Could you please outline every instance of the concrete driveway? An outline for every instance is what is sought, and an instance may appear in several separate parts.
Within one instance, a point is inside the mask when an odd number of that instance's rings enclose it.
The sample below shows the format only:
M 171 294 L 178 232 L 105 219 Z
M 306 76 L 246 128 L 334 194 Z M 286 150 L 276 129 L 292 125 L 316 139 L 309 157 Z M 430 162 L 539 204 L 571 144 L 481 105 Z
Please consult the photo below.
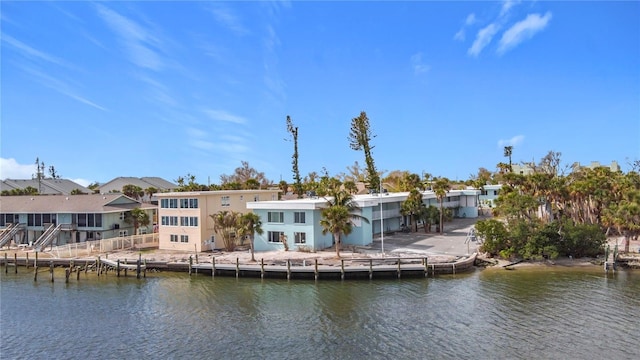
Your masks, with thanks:
M 488 218 L 482 216 L 474 219 L 470 218 L 455 219 L 451 222 L 445 222 L 445 231 L 443 235 L 434 232 L 426 233 L 421 228 L 416 232 L 407 233 L 397 232 L 393 234 L 375 238 L 368 252 L 381 252 L 384 243 L 384 250 L 385 254 L 414 253 L 419 256 L 422 255 L 444 255 L 463 256 L 476 252 L 478 245 L 478 241 L 467 241 L 468 235 L 470 230 L 477 221 Z

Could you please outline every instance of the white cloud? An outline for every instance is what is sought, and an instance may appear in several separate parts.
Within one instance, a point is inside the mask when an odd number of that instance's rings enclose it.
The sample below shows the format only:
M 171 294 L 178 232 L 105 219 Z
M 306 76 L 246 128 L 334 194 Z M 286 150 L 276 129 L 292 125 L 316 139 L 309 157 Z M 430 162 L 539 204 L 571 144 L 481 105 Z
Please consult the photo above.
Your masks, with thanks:
M 247 121 L 245 118 L 232 114 L 223 110 L 204 109 L 204 113 L 212 119 L 218 121 L 230 122 L 239 124 L 243 124 Z
M 31 179 L 36 172 L 36 168 L 35 163 L 26 165 L 20 164 L 13 158 L 0 158 L 0 179 Z
M 23 55 L 30 58 L 35 59 L 42 60 L 58 65 L 67 67 L 72 69 L 72 66 L 63 60 L 36 49 L 4 33 L 1 34 L 2 40 L 12 46 L 16 49 Z
M 209 10 L 216 20 L 218 22 L 235 33 L 239 35 L 243 35 L 249 32 L 247 28 L 242 24 L 238 17 L 234 14 L 230 8 L 222 6 L 222 4 L 218 2 L 219 3 L 213 3 Z
M 544 16 L 540 16 L 540 14 L 530 14 L 523 20 L 518 22 L 502 34 L 497 52 L 501 54 L 516 46 L 523 41 L 527 40 L 534 36 L 538 32 L 543 30 L 548 24 L 552 17 L 551 12 L 547 12 Z
M 98 12 L 102 18 L 107 24 L 120 38 L 132 62 L 141 67 L 158 71 L 164 67 L 164 63 L 158 53 L 150 47 L 158 47 L 160 40 L 139 24 L 114 11 L 107 8 L 101 5 L 97 5 Z
M 498 142 L 498 147 L 510 146 L 514 146 L 514 147 L 523 143 L 524 139 L 524 135 L 517 135 L 507 140 L 501 139 Z
M 512 7 L 520 3 L 520 1 L 518 0 L 505 0 L 503 3 L 500 14 L 501 17 L 507 14 Z
M 464 29 L 460 29 L 454 36 L 454 40 L 460 41 L 464 41 L 466 37 L 465 31 Z
M 476 22 L 476 18 L 474 13 L 472 13 L 468 15 L 465 21 L 465 25 L 468 26 L 472 25 Z
M 476 57 L 479 55 L 483 48 L 487 46 L 491 41 L 493 37 L 499 29 L 499 25 L 492 23 L 478 31 L 476 38 L 472 45 L 468 50 L 468 55 Z
M 78 179 L 72 179 L 70 180 L 76 183 L 85 187 L 86 187 L 93 183 L 94 182 L 86 179 L 80 178 L 76 178 Z
M 430 66 L 424 63 L 422 59 L 422 53 L 420 52 L 411 56 L 411 63 L 415 74 L 419 74 L 424 73 L 430 70 Z

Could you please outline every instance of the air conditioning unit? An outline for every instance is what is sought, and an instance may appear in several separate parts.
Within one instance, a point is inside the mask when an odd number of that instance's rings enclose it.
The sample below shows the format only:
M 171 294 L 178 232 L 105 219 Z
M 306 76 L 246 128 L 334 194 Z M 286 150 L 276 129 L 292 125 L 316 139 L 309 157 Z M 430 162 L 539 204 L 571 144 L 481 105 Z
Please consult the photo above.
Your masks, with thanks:
M 114 224 L 113 225 L 113 229 L 119 229 L 120 228 L 120 224 L 116 224 L 118 223 Z

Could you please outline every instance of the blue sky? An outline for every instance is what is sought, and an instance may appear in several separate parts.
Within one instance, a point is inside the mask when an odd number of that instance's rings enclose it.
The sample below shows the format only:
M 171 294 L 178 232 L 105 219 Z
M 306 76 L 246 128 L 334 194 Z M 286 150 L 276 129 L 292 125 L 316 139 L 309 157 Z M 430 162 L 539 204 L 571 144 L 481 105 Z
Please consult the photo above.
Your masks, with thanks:
M 351 119 L 366 110 L 375 136 L 373 154 L 378 170 L 406 170 L 465 180 L 481 166 L 493 170 L 503 158 L 503 145 L 513 145 L 513 162 L 538 160 L 550 150 L 562 152 L 563 163 L 617 160 L 626 171 L 627 161 L 640 158 L 640 3 L 636 1 L 564 2 L 429 2 L 301 2 L 1 2 L 1 178 L 28 178 L 36 171 L 33 164 L 37 156 L 64 177 L 86 183 L 107 181 L 118 176 L 160 176 L 171 181 L 190 172 L 201 183 L 219 183 L 220 174 L 231 174 L 244 160 L 275 182 L 291 179 L 292 143 L 285 124 L 287 114 L 299 128 L 299 162 L 302 175 L 325 169 L 334 176 L 358 161 L 364 167 L 364 154 L 350 149 L 348 139 Z

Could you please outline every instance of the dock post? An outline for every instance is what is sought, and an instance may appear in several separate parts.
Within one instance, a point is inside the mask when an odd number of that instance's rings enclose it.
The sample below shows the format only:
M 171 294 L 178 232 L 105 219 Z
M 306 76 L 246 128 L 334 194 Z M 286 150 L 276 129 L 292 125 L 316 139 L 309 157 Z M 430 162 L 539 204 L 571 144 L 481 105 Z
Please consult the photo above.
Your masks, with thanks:
M 85 263 L 85 267 L 84 269 L 85 275 L 87 274 L 88 270 L 88 259 Z
M 344 259 L 341 259 L 341 280 L 344 280 L 345 276 L 344 265 Z
M 287 280 L 290 280 L 291 272 L 290 263 L 290 259 L 287 259 Z
M 51 282 L 54 282 L 54 268 L 53 261 L 50 261 L 50 270 Z
M 19 273 L 18 272 L 18 266 L 17 257 L 17 253 L 14 253 L 14 260 L 15 274 Z
M 372 261 L 371 257 L 369 260 L 369 279 L 371 280 L 373 276 Z
M 38 267 L 37 263 L 38 253 L 37 251 L 35 254 L 34 267 L 34 282 L 38 281 L 37 280 Z
M 128 267 L 125 266 L 124 271 L 124 276 L 127 277 L 128 273 Z M 125 257 L 124 262 L 124 264 L 127 265 L 128 263 L 127 264 L 127 260 Z
M 431 265 L 432 269 L 432 277 L 435 277 L 435 264 L 433 264 Z
M 28 269 L 29 265 L 29 253 L 26 253 L 26 257 L 25 264 L 26 269 Z
M 117 260 L 116 269 L 117 277 L 120 277 L 120 259 Z
M 78 281 L 80 280 L 81 268 L 79 267 L 77 267 L 76 272 L 76 280 Z
M 216 268 L 215 263 L 215 257 L 212 257 L 212 278 L 215 277 Z
M 261 258 L 261 278 L 264 278 L 264 260 L 265 259 Z
M 195 263 L 198 264 L 199 264 L 198 255 L 196 252 L 195 257 Z M 197 272 L 197 267 L 196 270 Z
M 147 268 L 146 257 L 144 260 L 143 278 L 146 278 L 146 274 Z
M 398 279 L 402 278 L 401 277 L 401 260 L 399 257 L 397 261 L 398 265 L 397 274 Z
M 38 261 L 38 253 L 36 250 L 35 254 L 34 267 L 37 268 L 38 264 L 37 265 Z
M 236 278 L 240 277 L 239 276 L 239 259 L 240 258 L 236 257 Z
M 98 256 L 96 260 L 96 268 L 97 276 L 100 276 L 100 256 Z
M 314 275 L 316 282 L 318 279 L 319 274 L 318 271 L 318 260 L 319 259 L 315 258 L 315 262 Z
M 5 251 L 4 258 L 5 274 L 9 273 L 8 272 L 8 257 L 6 252 Z
M 426 256 L 423 260 L 424 269 L 424 273 L 425 277 L 428 277 L 428 259 Z
M 193 259 L 191 255 L 189 256 L 189 260 L 188 273 L 190 277 L 192 273 L 192 271 Z
M 455 263 L 453 263 L 452 266 L 453 275 L 455 275 Z
M 66 268 L 65 271 L 65 283 L 68 283 L 69 281 L 70 274 L 71 272 L 71 268 Z
M 139 257 L 136 264 L 136 278 L 139 279 L 140 279 L 141 273 L 141 254 L 139 254 Z

